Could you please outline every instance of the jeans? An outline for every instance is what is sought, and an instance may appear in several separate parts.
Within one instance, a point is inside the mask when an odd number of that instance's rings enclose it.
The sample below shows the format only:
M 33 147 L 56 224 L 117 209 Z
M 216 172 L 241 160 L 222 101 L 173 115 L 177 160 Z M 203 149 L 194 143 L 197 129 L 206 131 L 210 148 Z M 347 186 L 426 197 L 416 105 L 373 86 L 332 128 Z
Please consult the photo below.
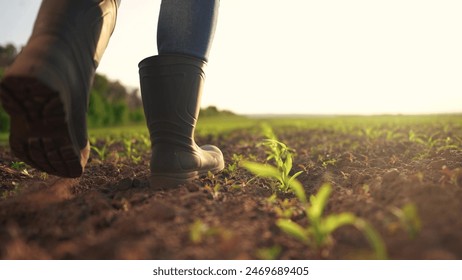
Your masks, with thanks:
M 158 22 L 157 39 L 158 52 L 160 55 L 165 54 L 183 54 L 196 57 L 207 61 L 215 30 L 217 20 L 219 4 L 220 0 L 162 0 Z

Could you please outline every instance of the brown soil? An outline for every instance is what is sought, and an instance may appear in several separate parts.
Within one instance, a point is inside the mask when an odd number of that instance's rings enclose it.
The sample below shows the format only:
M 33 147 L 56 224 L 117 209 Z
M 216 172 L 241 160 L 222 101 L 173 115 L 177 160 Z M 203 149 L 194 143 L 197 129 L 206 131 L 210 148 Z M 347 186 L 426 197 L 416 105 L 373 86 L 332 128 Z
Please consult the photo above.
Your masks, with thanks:
M 102 163 L 94 153 L 83 177 L 79 180 L 61 179 L 43 174 L 30 168 L 28 176 L 11 167 L 13 158 L 6 147 L 0 147 L 0 258 L 5 259 L 256 259 L 270 257 L 265 253 L 270 248 L 279 248 L 280 252 L 272 255 L 279 259 L 360 259 L 372 257 L 370 247 L 362 234 L 352 227 L 343 227 L 335 232 L 332 246 L 321 252 L 314 250 L 281 231 L 275 224 L 283 199 L 287 198 L 294 211 L 291 219 L 301 224 L 307 224 L 299 205 L 291 194 L 279 194 L 279 200 L 272 204 L 266 199 L 272 194 L 271 181 L 256 178 L 241 168 L 234 171 L 228 169 L 217 175 L 199 179 L 193 183 L 171 190 L 152 190 L 147 184 L 149 153 L 144 154 L 140 163 L 136 164 L 112 152 Z M 407 134 L 411 128 L 387 128 L 382 130 L 402 131 L 407 136 L 394 140 L 381 135 L 371 139 L 358 128 L 357 133 L 346 133 L 327 128 L 307 130 L 295 129 L 280 129 L 275 131 L 281 140 L 297 151 L 294 166 L 294 171 L 305 170 L 299 178 L 308 194 L 315 194 L 324 181 L 332 184 L 333 192 L 326 209 L 326 214 L 348 211 L 368 221 L 382 234 L 390 259 L 462 259 L 462 218 L 462 149 L 453 147 L 431 146 L 408 140 Z M 264 149 L 255 145 L 262 139 L 243 130 L 216 137 L 201 137 L 197 143 L 212 143 L 222 148 L 227 164 L 232 164 L 234 154 L 261 162 L 265 161 Z M 407 203 L 413 203 L 418 209 L 422 227 L 416 238 L 409 235 L 392 211 L 393 207 L 401 208 Z M 452 132 L 439 132 L 436 126 L 412 127 L 414 131 L 444 139 L 454 136 Z M 200 229 L 198 239 L 190 238 L 193 223 Z M 113 151 L 121 148 L 111 145 Z M 220 183 L 219 191 L 213 190 Z

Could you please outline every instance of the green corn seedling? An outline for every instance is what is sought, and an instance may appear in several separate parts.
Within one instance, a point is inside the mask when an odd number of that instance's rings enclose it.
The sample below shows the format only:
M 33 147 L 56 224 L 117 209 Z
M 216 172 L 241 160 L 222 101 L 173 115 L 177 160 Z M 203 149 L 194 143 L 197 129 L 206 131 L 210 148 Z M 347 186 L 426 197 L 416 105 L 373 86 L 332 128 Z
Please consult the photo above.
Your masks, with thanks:
M 276 212 L 277 217 L 288 219 L 289 219 L 297 212 L 299 208 L 297 207 L 296 206 L 297 201 L 295 200 L 283 199 L 285 200 L 280 201 L 279 205 L 276 205 L 274 208 L 275 214 Z
M 104 143 L 100 148 L 95 145 L 98 142 L 96 137 L 91 137 L 90 139 L 90 143 L 92 143 L 91 148 L 98 156 L 101 161 L 105 161 L 109 153 L 109 147 L 116 141 L 110 136 L 106 136 L 106 137 L 103 143 Z
M 123 137 L 123 142 L 126 155 L 130 160 L 132 156 L 132 154 L 133 140 L 129 137 L 125 137 L 124 139 Z
M 141 162 L 142 158 L 138 153 L 138 151 L 135 146 L 136 142 L 135 138 L 134 138 L 129 135 L 128 135 L 123 138 L 123 143 L 125 151 L 125 154 L 127 158 L 137 164 L 140 162 Z
M 106 159 L 108 150 L 107 149 L 107 145 L 105 145 L 100 148 L 99 148 L 95 146 L 91 146 L 91 149 L 96 152 L 101 161 L 104 161 Z
M 18 162 L 12 162 L 11 165 L 12 168 L 20 172 L 20 173 L 29 177 L 33 177 L 31 176 L 27 169 L 27 165 L 24 162 L 20 161 Z
M 258 259 L 263 260 L 276 260 L 279 256 L 282 250 L 281 247 L 276 245 L 277 246 L 274 246 L 266 248 L 261 248 L 256 251 L 256 255 Z
M 421 222 L 416 205 L 412 203 L 407 203 L 401 208 L 396 207 L 391 209 L 391 211 L 399 220 L 401 225 L 406 231 L 411 239 L 415 239 L 420 233 L 422 227 Z
M 306 202 L 305 194 L 301 183 L 296 178 L 304 171 L 300 171 L 292 175 L 290 175 L 293 165 L 293 151 L 285 144 L 277 140 L 272 132 L 267 134 L 272 138 L 264 139 L 261 145 L 266 147 L 267 161 L 273 161 L 275 165 L 263 164 L 255 162 L 245 161 L 242 162 L 242 166 L 257 176 L 265 178 L 275 179 L 278 183 L 279 190 L 285 192 L 293 192 L 301 202 Z
M 238 166 L 239 166 L 239 163 L 243 160 L 243 156 L 242 155 L 234 154 L 232 156 L 232 162 L 229 164 L 228 165 L 226 169 L 226 172 L 231 175 L 236 171 Z
M 304 227 L 288 219 L 279 219 L 276 224 L 281 230 L 301 241 L 309 246 L 319 250 L 328 246 L 332 243 L 332 233 L 342 226 L 351 225 L 355 227 L 364 234 L 369 243 L 374 250 L 377 259 L 386 259 L 387 257 L 385 246 L 383 240 L 371 225 L 364 220 L 355 216 L 351 213 L 346 212 L 338 214 L 332 214 L 324 217 L 323 213 L 332 190 L 330 184 L 324 184 L 320 189 L 317 194 L 310 197 L 310 203 L 305 206 L 305 213 L 308 220 L 308 226 Z
M 26 164 L 24 162 L 20 161 L 15 161 L 11 163 L 11 168 L 15 169 L 16 170 L 20 171 L 26 168 Z
M 190 225 L 189 230 L 189 238 L 191 242 L 195 244 L 199 244 L 204 241 L 208 238 L 216 236 L 224 240 L 229 240 L 232 236 L 232 232 L 226 229 L 219 227 L 210 226 L 201 220 L 197 219 Z
M 190 240 L 195 244 L 201 243 L 203 239 L 207 236 L 211 234 L 209 226 L 200 220 L 196 220 L 193 224 L 190 225 L 189 236 Z

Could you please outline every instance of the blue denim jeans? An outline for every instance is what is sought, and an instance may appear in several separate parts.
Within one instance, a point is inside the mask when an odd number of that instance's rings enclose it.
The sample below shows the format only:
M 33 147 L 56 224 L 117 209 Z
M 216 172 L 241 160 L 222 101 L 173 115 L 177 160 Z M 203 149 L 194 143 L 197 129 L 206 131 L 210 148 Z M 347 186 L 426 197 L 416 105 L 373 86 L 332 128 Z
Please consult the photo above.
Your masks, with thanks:
M 157 38 L 158 54 L 183 54 L 193 56 L 207 61 L 216 26 L 219 6 L 219 0 L 162 0 L 161 5 L 158 23 Z

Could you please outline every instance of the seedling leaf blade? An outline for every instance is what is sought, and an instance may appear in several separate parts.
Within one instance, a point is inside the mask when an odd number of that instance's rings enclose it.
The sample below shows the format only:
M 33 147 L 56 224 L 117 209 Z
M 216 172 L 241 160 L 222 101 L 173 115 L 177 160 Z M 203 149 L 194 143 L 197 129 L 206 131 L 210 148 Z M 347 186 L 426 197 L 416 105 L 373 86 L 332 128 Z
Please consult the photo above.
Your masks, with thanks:
M 281 219 L 276 222 L 277 226 L 284 232 L 296 238 L 305 243 L 308 243 L 309 240 L 308 235 L 305 229 L 296 223 L 290 220 L 286 219 Z
M 323 230 L 324 230 L 326 234 L 330 234 L 336 230 L 338 228 L 347 225 L 354 225 L 357 219 L 353 214 L 349 213 L 339 213 L 341 214 L 336 214 L 330 215 L 325 218 L 323 222 Z
M 284 163 L 284 172 L 286 176 L 288 175 L 292 168 L 293 164 L 292 156 L 290 155 L 288 155 L 285 162 Z
M 260 177 L 273 178 L 280 180 L 280 173 L 275 167 L 268 165 L 252 162 L 244 161 L 243 163 L 242 161 L 242 166 L 254 174 Z
M 295 177 L 297 177 L 294 175 L 289 181 L 289 186 L 296 196 L 302 203 L 306 203 L 307 201 L 306 195 L 302 185 Z M 299 173 L 301 173 L 300 171 Z
M 331 187 L 329 184 L 325 184 L 323 185 L 322 185 L 316 196 L 311 196 L 310 198 L 311 206 L 308 211 L 309 217 L 311 221 L 313 221 L 318 220 L 321 216 L 327 203 L 329 197 L 331 193 Z
M 377 259 L 381 259 L 383 260 L 387 259 L 387 255 L 386 248 L 385 244 L 379 233 L 368 223 L 364 220 L 360 218 L 356 218 L 356 220 L 354 224 L 355 227 L 363 233 L 371 246 L 374 249 L 376 256 Z
M 414 238 L 418 235 L 421 230 L 421 221 L 418 212 L 417 207 L 412 203 L 408 203 L 401 208 L 403 209 L 397 208 L 392 208 L 392 213 L 399 219 L 401 224 L 408 233 L 410 238 Z
M 409 234 L 414 238 L 417 236 L 421 229 L 422 228 L 420 219 L 417 208 L 415 204 L 409 203 L 403 207 L 403 212 L 405 219 L 404 219 L 406 224 L 407 224 Z

